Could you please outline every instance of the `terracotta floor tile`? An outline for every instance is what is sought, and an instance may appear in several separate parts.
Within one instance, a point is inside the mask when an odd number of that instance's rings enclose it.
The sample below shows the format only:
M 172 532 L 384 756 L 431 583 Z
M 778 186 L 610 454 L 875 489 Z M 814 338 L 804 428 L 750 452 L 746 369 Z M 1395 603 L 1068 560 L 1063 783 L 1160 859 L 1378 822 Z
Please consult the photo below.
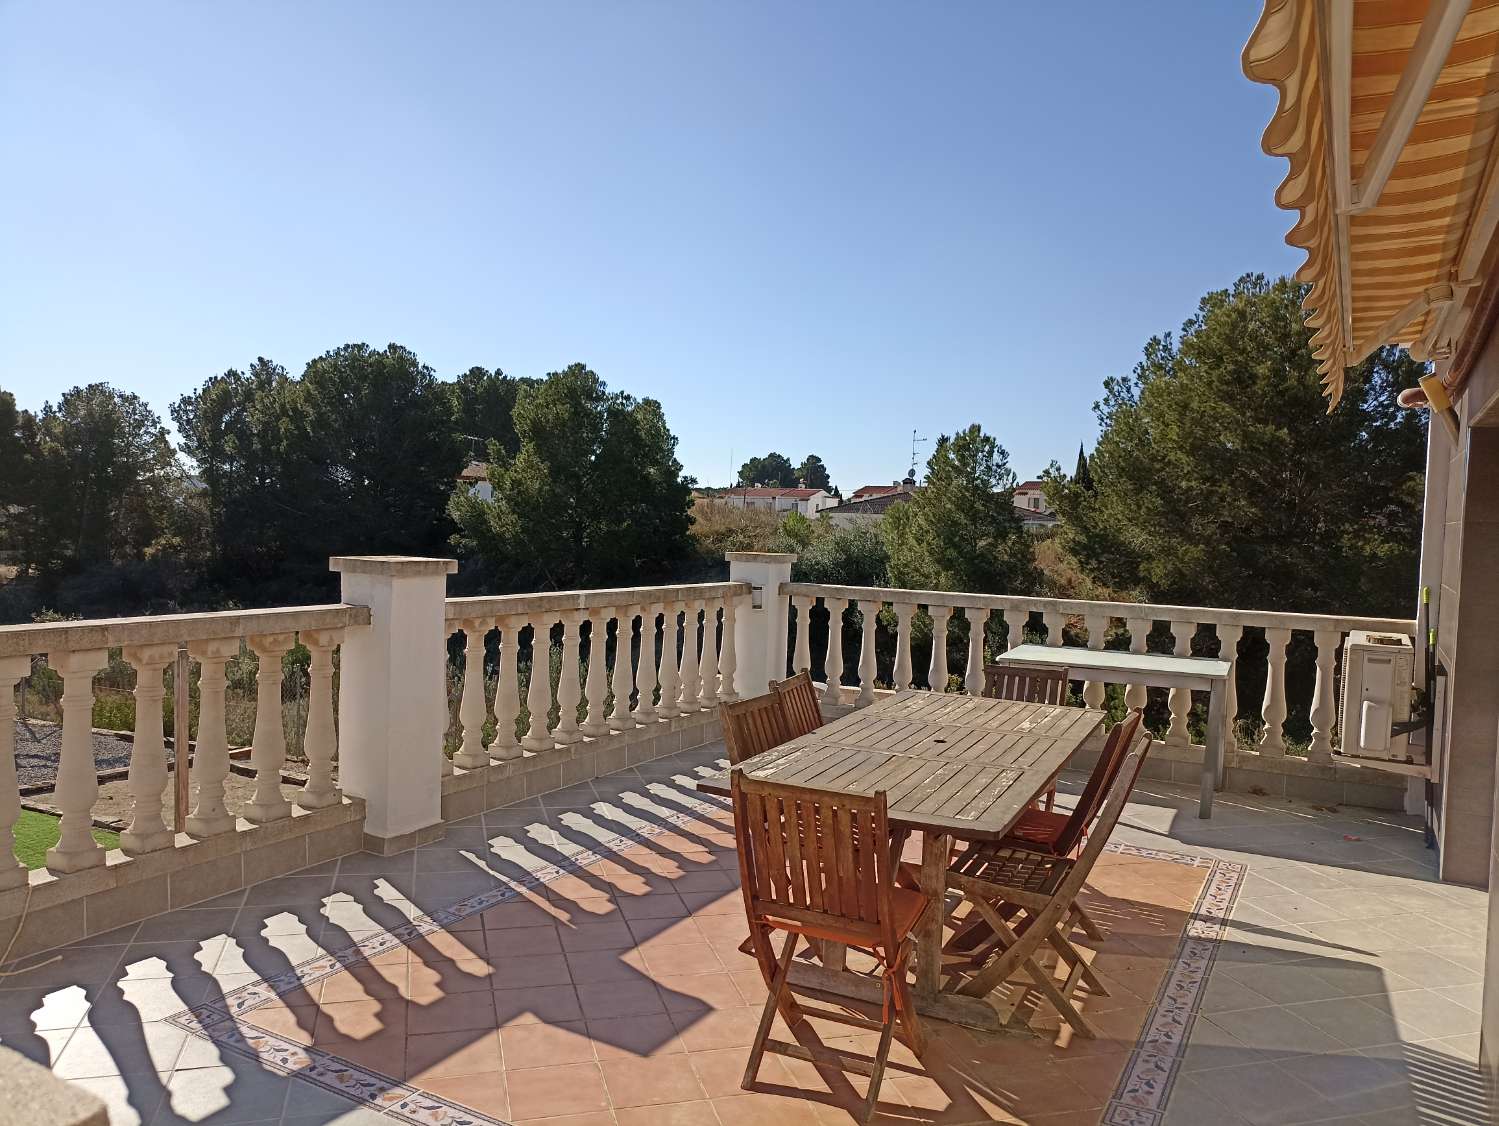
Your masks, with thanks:
M 611 1104 L 615 1109 L 622 1108 L 703 1100 L 706 1096 L 686 1055 L 681 1054 L 649 1059 L 618 1058 L 602 1061 L 601 1066 Z
M 685 1048 L 670 1018 L 664 1014 L 645 1014 L 641 1015 L 587 1021 L 587 1031 L 594 1044 L 595 1056 L 601 1061 L 617 1058 L 650 1058 L 663 1055 L 685 1053 Z
M 511 1116 L 518 1119 L 540 1118 L 607 1110 L 609 1106 L 602 1074 L 596 1062 L 570 1065 L 543 1067 L 507 1073 Z
M 492 967 L 488 961 L 481 959 L 469 959 L 458 961 L 411 962 L 408 967 L 408 981 L 403 994 L 409 1001 L 424 1004 L 448 995 L 467 992 L 489 991 L 493 988 Z
M 722 1126 L 819 1126 L 819 1118 L 815 1110 L 805 1100 L 794 1097 L 753 1093 L 742 1093 L 736 1096 L 710 1100 Z
M 497 1027 L 503 1028 L 513 1024 L 581 1020 L 583 1012 L 574 987 L 570 985 L 544 986 L 518 989 L 496 990 L 492 995 L 495 1003 Z
M 714 1009 L 744 1008 L 745 1000 L 729 974 L 718 972 L 698 974 L 654 974 L 653 978 L 668 1012 L 695 1012 Z
M 727 892 L 685 892 L 679 893 L 694 917 L 700 920 L 705 918 L 736 917 L 744 920 L 745 912 L 742 896 L 736 886 L 735 890 Z
M 662 918 L 658 919 L 638 919 L 626 923 L 632 937 L 625 945 L 638 945 L 643 951 L 686 944 L 700 944 L 708 937 L 693 918 Z
M 407 1001 L 397 998 L 325 1003 L 319 1006 L 314 1042 L 323 1043 L 332 1040 L 367 1039 L 382 1031 L 404 1034 L 407 1024 Z
M 566 984 L 571 980 L 565 955 L 557 954 L 529 955 L 517 954 L 502 956 L 493 956 L 492 988 L 501 989 Z
M 533 902 L 524 898 L 499 904 L 484 911 L 480 916 L 485 932 L 555 926 L 559 916 L 555 908 L 544 902 Z
M 710 1099 L 731 1097 L 744 1093 L 741 1084 L 748 1058 L 748 1048 L 726 1048 L 691 1052 L 688 1057 L 701 1084 Z M 785 1066 L 786 1059 L 767 1053 L 763 1058 L 757 1081 L 774 1085 L 795 1086 L 792 1076 Z
M 638 920 L 672 918 L 683 918 L 687 916 L 687 910 L 681 898 L 674 892 L 649 894 L 637 897 L 625 897 L 618 902 L 619 913 L 627 920 Z
M 413 959 L 428 963 L 440 960 L 468 960 L 485 957 L 487 949 L 483 931 L 454 932 L 439 930 L 425 936 L 421 941 L 412 944 Z
M 612 981 L 582 984 L 577 987 L 578 995 L 586 1019 L 600 1019 L 663 1012 L 665 1008 L 654 983 L 648 980 Z
M 533 1068 L 594 1061 L 594 1048 L 584 1022 L 515 1024 L 501 1030 L 499 1037 L 505 1069 L 512 1071 Z
M 495 1004 L 493 994 L 486 992 L 452 994 L 424 1006 L 412 1002 L 407 1012 L 407 1027 L 411 1034 L 416 1034 L 474 1029 L 492 1029 L 496 1027 Z
M 408 972 L 407 964 L 396 965 L 360 964 L 323 979 L 318 997 L 322 1002 L 333 1002 L 395 997 L 400 996 L 405 986 Z
M 638 982 L 645 976 L 646 970 L 643 956 L 633 947 L 611 950 L 595 950 L 572 952 L 565 955 L 567 969 L 573 982 L 577 984 L 608 982 Z
M 711 1104 L 707 1100 L 666 1105 L 623 1108 L 615 1110 L 615 1118 L 619 1126 L 716 1126 L 717 1118 Z
M 565 906 L 590 899 L 608 899 L 613 897 L 613 890 L 604 878 L 596 875 L 564 874 L 545 884 L 545 892 L 548 900 L 554 904 Z
M 515 1120 L 512 1126 L 617 1126 L 618 1120 L 612 1111 L 605 1110 L 574 1115 L 567 1115 L 535 1119 Z
M 752 1042 L 760 1017 L 760 1008 L 744 1008 L 719 1010 L 703 1013 L 674 1013 L 670 1014 L 689 1052 L 722 1048 L 746 1047 Z
M 396 1080 L 406 1072 L 405 1059 L 406 1036 L 397 1033 L 386 1032 L 361 1040 L 333 1040 L 321 1045 L 324 1050 L 349 1062 L 375 1071 Z
M 421 1089 L 459 1104 L 470 1109 L 503 1120 L 511 1115 L 511 1107 L 506 1076 L 497 1071 L 480 1074 L 435 1078 L 420 1084 Z
M 561 949 L 568 953 L 605 949 L 624 949 L 633 945 L 634 937 L 625 921 L 621 918 L 611 917 L 597 920 L 580 920 L 577 926 L 558 927 L 557 935 Z
M 248 1023 L 298 1044 L 307 1045 L 313 1042 L 318 1016 L 318 1009 L 316 1005 L 290 1006 L 276 998 L 252 1011 L 245 1017 Z
M 406 1050 L 406 1070 L 409 1081 L 421 1087 L 423 1080 L 483 1073 L 502 1070 L 499 1034 L 489 1030 L 470 1030 L 466 1031 L 408 1036 Z
M 642 955 L 646 969 L 653 977 L 670 974 L 676 975 L 715 974 L 724 972 L 726 968 L 712 947 L 706 941 L 692 944 L 671 946 L 643 951 Z M 735 961 L 739 957 L 736 952 Z

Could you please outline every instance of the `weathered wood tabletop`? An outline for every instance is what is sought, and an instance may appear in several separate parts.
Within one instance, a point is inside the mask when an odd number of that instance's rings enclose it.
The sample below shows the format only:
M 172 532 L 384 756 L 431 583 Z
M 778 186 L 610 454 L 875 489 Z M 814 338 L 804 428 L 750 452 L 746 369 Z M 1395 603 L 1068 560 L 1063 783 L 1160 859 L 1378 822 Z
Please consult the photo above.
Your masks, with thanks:
M 922 832 L 921 889 L 933 905 L 917 926 L 916 1003 L 925 1014 L 982 1028 L 1003 1026 L 988 999 L 957 996 L 940 990 L 939 970 L 946 868 L 954 839 L 998 839 L 1008 832 L 1025 808 L 1050 786 L 1071 755 L 1102 727 L 1106 715 L 1098 710 L 910 690 L 831 722 L 811 733 L 750 758 L 733 768 L 755 777 L 847 793 L 887 792 L 891 825 Z M 878 983 L 842 970 L 840 958 L 821 967 L 797 965 L 795 981 L 878 1002 Z M 727 772 L 697 779 L 698 790 L 723 795 L 731 792 Z

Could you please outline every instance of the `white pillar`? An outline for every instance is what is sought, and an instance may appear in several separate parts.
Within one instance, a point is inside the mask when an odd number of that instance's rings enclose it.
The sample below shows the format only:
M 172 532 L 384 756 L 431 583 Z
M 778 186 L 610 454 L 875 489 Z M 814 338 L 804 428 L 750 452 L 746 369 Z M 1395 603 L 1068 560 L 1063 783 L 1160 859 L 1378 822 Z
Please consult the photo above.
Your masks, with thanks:
M 1224 693 L 1224 748 L 1226 754 L 1237 750 L 1236 721 L 1238 710 L 1237 687 L 1237 668 L 1238 646 L 1243 630 L 1242 625 L 1216 625 L 1215 631 L 1220 641 L 1219 658 L 1229 661 L 1230 665 Z
M 1006 608 L 1002 610 L 1002 615 L 1007 627 L 1006 649 L 1012 649 L 1025 643 L 1024 632 L 1029 616 L 1029 612 L 1023 609 L 1015 608 Z
M 258 657 L 257 684 L 257 702 L 251 759 L 255 775 L 255 786 L 251 801 L 243 808 L 243 817 L 257 825 L 290 817 L 291 804 L 282 791 L 280 772 L 285 762 L 286 747 L 282 701 L 283 668 L 282 657 L 292 647 L 293 636 L 290 632 L 252 636 L 248 644 Z
M 557 696 L 559 714 L 558 723 L 552 737 L 558 745 L 568 745 L 578 742 L 581 737 L 577 712 L 582 695 L 579 662 L 579 634 L 584 615 L 578 611 L 561 614 L 563 630 Z
M 28 882 L 28 870 L 16 857 L 14 849 L 14 827 L 18 820 L 21 810 L 14 751 L 16 706 L 15 701 L 15 686 L 30 673 L 30 656 L 22 655 L 0 658 L 0 890 L 23 886 Z
M 1332 763 L 1332 746 L 1331 735 L 1334 722 L 1335 698 L 1334 684 L 1336 658 L 1341 634 L 1334 630 L 1317 630 L 1314 635 L 1317 649 L 1315 688 L 1311 707 L 1312 735 L 1308 755 L 1309 762 L 1327 765 Z
M 229 763 L 225 719 L 226 662 L 240 653 L 240 642 L 236 639 L 214 639 L 189 644 L 189 654 L 199 662 L 199 709 L 197 737 L 194 741 L 190 776 L 197 788 L 194 808 L 185 825 L 186 832 L 196 838 L 204 838 L 233 830 L 237 820 L 226 808 L 225 780 L 229 772 Z
M 46 852 L 46 867 L 53 873 L 69 873 L 104 864 L 104 849 L 93 839 L 91 813 L 99 791 L 92 742 L 93 677 L 108 663 L 107 649 L 92 649 L 47 654 L 48 666 L 63 678 L 61 748 L 55 795 L 61 818 L 59 843 Z
M 749 599 L 731 594 L 723 600 L 722 638 L 719 659 L 719 684 L 718 697 L 721 702 L 730 702 L 739 699 L 737 684 L 736 621 L 739 602 L 748 603 Z
M 524 618 L 506 617 L 496 622 L 499 633 L 499 663 L 493 709 L 496 735 L 489 749 L 490 758 L 495 761 L 507 761 L 521 756 L 522 752 L 515 732 L 520 708 L 518 674 L 519 634 L 525 624 Z
M 910 603 L 896 602 L 893 606 L 897 622 L 895 653 L 892 677 L 894 690 L 898 692 L 910 688 L 912 679 L 911 628 L 916 606 Z
M 828 634 L 824 660 L 826 688 L 822 698 L 833 704 L 842 704 L 841 681 L 843 666 L 842 639 L 844 611 L 847 605 L 846 599 L 826 597 L 822 600 L 828 612 Z
M 982 696 L 984 686 L 985 644 L 985 634 L 989 611 L 982 607 L 966 607 L 963 614 L 969 623 L 969 634 L 968 653 L 964 679 L 964 689 L 968 695 Z
M 754 588 L 749 606 L 738 606 L 735 617 L 736 691 L 739 697 L 753 697 L 767 692 L 770 680 L 784 678 L 788 618 L 787 597 L 781 593 L 781 586 L 790 581 L 792 566 L 797 557 L 791 553 L 730 552 L 725 555 L 730 565 L 730 581 L 748 583 Z
M 1146 654 L 1148 637 L 1153 625 L 1152 619 L 1128 618 L 1126 623 L 1130 638 L 1130 653 Z M 1147 686 L 1139 683 L 1131 683 L 1126 686 L 1125 703 L 1128 709 L 1144 708 L 1148 700 Z
M 529 619 L 532 628 L 530 674 L 527 691 L 528 728 L 520 743 L 525 750 L 535 753 L 551 750 L 555 745 L 548 728 L 549 716 L 552 699 L 550 680 L 550 635 L 553 619 L 549 614 Z
M 1061 647 L 1063 643 L 1063 632 L 1067 617 L 1059 611 L 1043 611 L 1042 617 L 1047 631 L 1045 644 L 1049 647 Z
M 590 610 L 587 615 L 589 626 L 589 655 L 584 690 L 587 707 L 585 718 L 581 730 L 587 736 L 596 737 L 607 733 L 610 729 L 605 713 L 607 653 L 607 633 L 608 611 Z
M 1168 696 L 1170 715 L 1170 724 L 1165 741 L 1166 745 L 1185 747 L 1190 744 L 1188 720 L 1192 702 L 1190 689 L 1177 687 L 1170 689 Z M 1171 622 L 1173 637 L 1173 655 L 1181 657 L 1190 656 L 1192 636 L 1196 627 L 1194 623 Z
M 444 611 L 446 575 L 456 571 L 456 562 L 447 558 L 377 557 L 334 557 L 329 566 L 341 574 L 342 601 L 371 608 L 371 626 L 347 629 L 341 650 L 339 711 L 340 783 L 345 793 L 365 800 L 365 836 L 383 841 L 387 850 L 406 846 L 399 839 L 441 823 L 442 734 L 446 715 L 445 679 L 447 626 Z
M 342 641 L 343 630 L 304 630 L 299 638 L 309 651 L 309 706 L 304 736 L 304 746 L 308 764 L 308 781 L 296 797 L 296 804 L 303 809 L 323 808 L 339 803 L 341 792 L 332 782 L 332 769 L 336 748 L 336 737 L 332 699 L 333 651 Z M 483 631 L 478 634 L 480 678 L 482 685 L 482 647 Z M 479 725 L 481 729 L 483 720 L 481 687 Z
M 948 678 L 947 637 L 949 621 L 952 613 L 952 608 L 948 606 L 929 606 L 929 613 L 932 623 L 932 650 L 928 677 L 930 690 L 937 693 L 946 692 Z
M 862 636 L 859 667 L 859 692 L 856 705 L 863 707 L 872 704 L 875 699 L 875 684 L 878 668 L 876 647 L 877 623 L 882 604 L 879 598 L 860 598 L 857 603 L 862 619 Z
M 719 693 L 718 617 L 719 607 L 717 602 L 706 601 L 701 604 L 702 614 L 702 642 L 698 673 L 699 691 L 698 702 L 702 710 L 713 710 L 717 705 Z
M 678 634 L 680 607 L 677 602 L 664 603 L 661 649 L 659 664 L 660 697 L 655 709 L 657 716 L 664 719 L 673 718 L 682 713 L 679 705 L 680 685 L 678 643 Z
M 1291 636 L 1290 628 L 1265 628 L 1265 635 L 1269 646 L 1267 678 L 1262 713 L 1265 725 L 1260 744 L 1260 753 L 1270 755 L 1284 755 L 1286 751 L 1283 734 L 1283 725 L 1287 715 L 1287 704 L 1285 694 L 1285 670 L 1286 652 Z
M 167 664 L 175 661 L 178 649 L 176 644 L 125 646 L 121 654 L 136 670 L 134 742 L 131 753 L 128 782 L 133 801 L 131 822 L 120 838 L 120 849 L 131 857 L 170 847 L 175 836 L 163 819 L 163 798 L 168 780 L 164 743 L 163 703 L 164 693 L 163 673 Z M 182 769 L 187 765 L 186 740 L 182 740 L 183 752 L 176 768 Z
M 642 607 L 638 660 L 638 665 L 635 675 L 637 694 L 636 706 L 632 714 L 635 724 L 640 725 L 655 722 L 657 717 L 654 700 L 659 678 L 656 649 L 657 618 L 662 612 L 662 604 L 652 604 Z
M 634 688 L 635 679 L 631 654 L 635 608 L 625 608 L 616 618 L 614 667 L 612 678 L 613 706 L 608 723 L 610 729 L 616 731 L 628 730 L 635 726 L 635 721 L 630 711 L 630 698 Z
M 1099 651 L 1103 649 L 1108 623 L 1107 615 L 1086 615 L 1085 624 L 1088 634 L 1087 649 Z M 1106 702 L 1106 683 L 1100 680 L 1095 680 L 1084 683 L 1083 698 L 1086 706 L 1100 710 Z
M 810 611 L 816 600 L 815 596 L 799 595 L 792 597 L 790 601 L 795 611 L 796 633 L 792 666 L 792 672 L 797 673 L 811 668 L 810 634 Z
M 699 603 L 687 602 L 684 609 L 682 636 L 682 647 L 679 670 L 679 709 L 682 714 L 690 714 L 699 711 L 700 679 L 698 641 Z
M 488 622 L 476 619 L 459 622 L 459 626 L 465 637 L 464 677 L 459 708 L 459 719 L 462 730 L 460 747 L 453 757 L 453 765 L 466 769 L 474 769 L 488 765 L 489 759 L 482 741 L 486 709 L 483 667 Z

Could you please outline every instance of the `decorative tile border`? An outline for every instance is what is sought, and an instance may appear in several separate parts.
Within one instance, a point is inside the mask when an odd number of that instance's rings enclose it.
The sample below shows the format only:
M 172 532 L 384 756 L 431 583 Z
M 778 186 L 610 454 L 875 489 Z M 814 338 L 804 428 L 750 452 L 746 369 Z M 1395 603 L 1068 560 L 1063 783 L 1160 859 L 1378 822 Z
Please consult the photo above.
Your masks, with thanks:
M 1248 866 L 1242 863 L 1133 846 L 1109 844 L 1109 851 L 1210 869 L 1174 956 L 1114 1093 L 1100 1121 L 1100 1126 L 1160 1126 L 1220 944 Z
M 503 886 L 472 895 L 444 909 L 420 915 L 401 926 L 374 933 L 336 952 L 311 958 L 279 974 L 233 989 L 219 1001 L 200 1003 L 166 1018 L 168 1023 L 215 1044 L 216 1048 L 253 1059 L 266 1069 L 312 1083 L 409 1126 L 510 1126 L 505 1123 L 313 1046 L 301 1045 L 249 1023 L 248 1015 L 264 1004 L 512 899 L 518 895 L 617 854 L 628 847 L 699 820 L 699 811 L 727 806 L 727 800 L 694 795 L 696 808 L 660 815 L 657 823 L 612 835 L 559 863 L 542 867 Z M 1100 1126 L 1159 1126 L 1206 982 L 1245 870 L 1246 865 L 1182 853 L 1110 842 L 1106 852 L 1210 869 L 1187 929 Z

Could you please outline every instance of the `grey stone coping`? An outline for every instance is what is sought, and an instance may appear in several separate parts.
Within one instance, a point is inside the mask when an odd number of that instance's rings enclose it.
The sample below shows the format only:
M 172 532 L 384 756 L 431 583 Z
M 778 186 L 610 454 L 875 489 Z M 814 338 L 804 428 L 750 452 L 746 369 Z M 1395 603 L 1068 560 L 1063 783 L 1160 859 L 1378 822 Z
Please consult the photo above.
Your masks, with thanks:
M 96 1096 L 80 1087 L 56 1077 L 51 1070 L 36 1063 L 10 1048 L 0 1046 L 0 1090 L 5 1091 L 5 1121 L 46 1126 L 110 1126 L 107 1105 Z
M 0 657 L 111 648 L 127 645 L 143 645 L 223 639 L 246 638 L 262 635 L 369 625 L 370 608 L 339 603 L 307 606 L 203 613 L 171 614 L 20 625 L 0 626 Z
M 726 598 L 751 595 L 751 584 L 740 582 L 711 583 L 577 590 L 498 596 L 482 596 L 446 599 L 445 616 L 449 622 L 595 609 L 610 610 L 649 607 L 653 605 L 701 601 L 718 602 Z
M 346 574 L 368 574 L 395 577 L 413 577 L 457 573 L 457 561 L 452 559 L 412 556 L 385 555 L 369 556 L 330 557 L 329 570 Z

